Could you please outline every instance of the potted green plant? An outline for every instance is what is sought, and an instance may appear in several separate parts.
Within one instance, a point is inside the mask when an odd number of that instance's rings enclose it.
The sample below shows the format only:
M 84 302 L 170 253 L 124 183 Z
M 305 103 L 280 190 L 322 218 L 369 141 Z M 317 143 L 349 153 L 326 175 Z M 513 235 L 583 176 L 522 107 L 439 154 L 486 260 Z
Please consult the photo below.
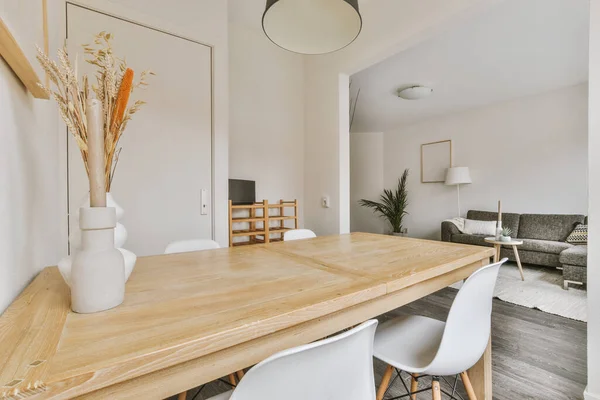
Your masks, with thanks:
M 389 222 L 392 228 L 392 234 L 398 236 L 403 235 L 403 218 L 409 213 L 406 211 L 408 204 L 407 180 L 409 173 L 409 169 L 405 169 L 398 181 L 398 185 L 395 190 L 385 189 L 383 193 L 380 197 L 380 202 L 363 199 L 359 200 L 360 205 L 371 209 Z
M 506 242 L 510 242 L 511 241 L 511 237 L 512 231 L 509 227 L 503 227 L 502 230 L 501 234 L 500 241 Z

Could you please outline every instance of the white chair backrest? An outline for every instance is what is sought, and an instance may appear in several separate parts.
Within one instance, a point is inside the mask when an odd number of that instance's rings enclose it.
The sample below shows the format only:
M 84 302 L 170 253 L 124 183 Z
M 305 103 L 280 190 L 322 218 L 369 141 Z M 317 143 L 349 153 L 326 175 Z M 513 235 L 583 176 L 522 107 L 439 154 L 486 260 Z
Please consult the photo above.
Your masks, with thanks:
M 458 374 L 472 367 L 482 357 L 490 337 L 493 294 L 500 266 L 508 259 L 504 258 L 499 262 L 485 266 L 474 272 L 466 281 L 458 292 L 450 309 L 440 346 L 434 359 L 424 373 L 428 374 L 445 376 Z
M 290 230 L 285 232 L 284 235 L 284 241 L 296 240 L 303 239 L 313 238 L 317 235 L 312 231 L 308 229 L 293 229 L 295 230 Z
M 213 240 L 201 239 L 196 240 L 188 240 L 171 242 L 165 249 L 165 254 L 178 253 L 197 251 L 213 249 L 217 249 L 220 248 L 219 244 Z
M 280 352 L 259 363 L 246 374 L 235 389 L 230 400 L 329 400 L 333 399 L 356 400 L 375 400 L 373 365 L 373 343 L 377 320 L 370 320 L 355 328 L 333 337 Z

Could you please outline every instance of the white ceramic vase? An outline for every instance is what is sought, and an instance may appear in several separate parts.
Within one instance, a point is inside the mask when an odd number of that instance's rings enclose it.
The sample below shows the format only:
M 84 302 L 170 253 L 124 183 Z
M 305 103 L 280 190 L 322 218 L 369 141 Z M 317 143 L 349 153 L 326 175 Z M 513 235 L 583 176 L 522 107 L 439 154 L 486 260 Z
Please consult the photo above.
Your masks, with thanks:
M 114 245 L 121 253 L 125 262 L 125 280 L 127 281 L 133 270 L 137 259 L 136 255 L 132 252 L 123 248 L 122 247 L 127 239 L 127 231 L 123 225 L 118 222 L 124 215 L 124 210 L 115 201 L 111 193 L 107 193 L 107 207 L 111 207 L 115 209 L 117 222 L 114 231 Z M 82 232 L 78 226 L 73 229 L 69 236 L 71 255 L 60 260 L 58 264 L 59 270 L 66 283 L 71 287 L 71 273 L 73 257 L 79 252 L 82 246 Z M 81 209 L 90 208 L 90 198 L 89 194 L 82 200 L 81 207 L 75 213 L 76 220 L 79 221 Z
M 78 313 L 94 313 L 114 308 L 123 302 L 125 290 L 125 268 L 123 255 L 114 246 L 114 229 L 116 225 L 116 210 L 112 207 L 84 207 L 80 209 L 79 222 L 82 236 L 81 247 L 73 259 L 70 278 L 71 282 L 71 309 Z
M 495 239 L 496 241 L 500 241 L 502 237 L 502 223 L 501 221 L 497 221 L 497 225 L 495 235 Z
M 123 224 L 119 223 L 124 214 L 124 210 L 120 205 L 116 203 L 111 193 L 110 192 L 106 194 L 107 203 L 107 207 L 112 207 L 116 209 L 116 214 L 117 222 L 114 233 L 115 246 L 120 249 L 127 240 L 127 231 Z M 81 244 L 81 237 L 80 230 L 76 227 L 71 233 L 69 237 L 71 248 L 76 250 L 80 248 Z M 81 203 L 80 208 L 90 207 L 90 195 L 88 193 Z M 79 221 L 80 209 L 75 212 L 75 218 Z

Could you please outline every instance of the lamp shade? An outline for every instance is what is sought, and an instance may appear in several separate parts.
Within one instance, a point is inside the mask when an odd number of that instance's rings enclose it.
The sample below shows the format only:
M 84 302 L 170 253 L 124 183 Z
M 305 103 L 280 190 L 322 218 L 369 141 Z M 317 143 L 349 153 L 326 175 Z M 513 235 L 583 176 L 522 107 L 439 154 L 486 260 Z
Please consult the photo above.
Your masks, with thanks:
M 323 54 L 336 51 L 352 43 L 360 33 L 362 26 L 362 19 L 359 11 L 358 0 L 267 0 L 266 7 L 262 21 L 263 29 L 268 38 L 277 45 L 289 51 L 304 54 Z
M 470 172 L 468 167 L 452 167 L 447 169 L 445 184 L 446 185 L 470 184 L 472 181 L 470 176 Z

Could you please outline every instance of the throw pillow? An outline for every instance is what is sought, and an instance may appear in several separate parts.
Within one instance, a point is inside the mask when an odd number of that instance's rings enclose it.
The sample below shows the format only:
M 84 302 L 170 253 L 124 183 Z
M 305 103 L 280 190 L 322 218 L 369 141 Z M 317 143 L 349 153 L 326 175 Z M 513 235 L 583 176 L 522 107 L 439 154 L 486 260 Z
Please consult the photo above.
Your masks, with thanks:
M 467 234 L 480 235 L 495 236 L 496 227 L 497 223 L 496 221 L 488 221 L 472 220 L 466 219 L 465 221 L 464 228 L 463 232 Z
M 587 224 L 578 224 L 575 228 L 569 235 L 566 240 L 567 243 L 576 244 L 587 244 L 588 228 Z

